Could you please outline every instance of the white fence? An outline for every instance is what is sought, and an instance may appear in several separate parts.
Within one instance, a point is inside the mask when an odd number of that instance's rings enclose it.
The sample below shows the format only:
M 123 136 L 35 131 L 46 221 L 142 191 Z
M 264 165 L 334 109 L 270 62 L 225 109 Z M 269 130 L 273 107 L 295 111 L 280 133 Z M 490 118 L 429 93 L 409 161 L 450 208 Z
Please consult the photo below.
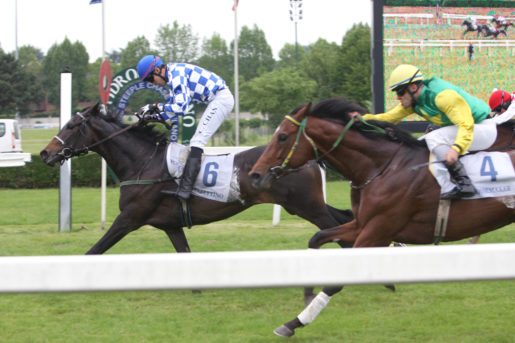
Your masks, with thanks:
M 489 15 L 481 15 L 463 14 L 443 13 L 442 15 L 442 19 L 446 19 L 449 25 L 453 24 L 453 19 L 454 19 L 458 20 L 457 24 L 461 24 L 463 20 L 467 19 L 472 18 L 476 19 L 479 23 L 480 20 L 484 22 L 485 23 L 490 22 L 493 18 L 493 16 Z M 511 17 L 505 18 L 509 21 L 515 21 L 515 18 Z
M 477 51 L 481 51 L 484 48 L 488 49 L 489 54 L 493 51 L 490 49 L 511 49 L 512 55 L 515 55 L 515 40 L 437 40 L 415 39 L 384 39 L 383 44 L 385 48 L 387 48 L 388 55 L 392 55 L 394 47 L 409 48 L 422 51 L 426 48 L 450 48 L 451 52 L 454 48 L 464 49 L 466 50 L 471 43 Z M 440 49 L 440 54 L 441 56 L 444 50 Z
M 400 248 L 376 248 L 229 252 L 192 253 L 186 254 L 146 254 L 124 255 L 0 257 L 0 293 L 107 291 L 182 289 L 258 288 L 329 285 L 384 284 L 515 279 L 515 243 L 502 244 L 453 245 L 443 246 L 427 246 Z
M 401 19 L 404 19 L 404 24 L 410 24 L 409 19 L 413 18 L 421 24 L 423 24 L 425 19 L 425 24 L 429 24 L 430 19 L 434 18 L 434 14 L 412 13 L 385 13 L 384 15 L 383 13 L 383 18 L 394 18 L 394 23 L 397 24 L 403 23 Z

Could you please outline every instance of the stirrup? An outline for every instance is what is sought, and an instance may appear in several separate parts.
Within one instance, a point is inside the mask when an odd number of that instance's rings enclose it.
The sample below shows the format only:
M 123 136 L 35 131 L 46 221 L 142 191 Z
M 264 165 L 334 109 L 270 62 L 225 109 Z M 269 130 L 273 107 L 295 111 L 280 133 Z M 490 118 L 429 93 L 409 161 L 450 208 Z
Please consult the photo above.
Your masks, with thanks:
M 461 187 L 457 186 L 450 191 L 440 195 L 440 199 L 445 200 L 458 200 L 464 198 L 468 198 L 473 196 L 477 194 L 475 190 L 473 191 L 466 191 L 465 193 Z

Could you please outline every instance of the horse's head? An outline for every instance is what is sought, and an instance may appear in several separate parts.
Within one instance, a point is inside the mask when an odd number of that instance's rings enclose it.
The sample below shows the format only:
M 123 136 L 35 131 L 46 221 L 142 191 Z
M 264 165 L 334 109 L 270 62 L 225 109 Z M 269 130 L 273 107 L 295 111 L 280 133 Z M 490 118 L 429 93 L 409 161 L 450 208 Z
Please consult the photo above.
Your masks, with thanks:
M 460 25 L 465 26 L 463 25 L 468 26 L 471 24 L 466 18 L 462 23 L 462 24 Z
M 77 113 L 67 122 L 59 132 L 40 153 L 41 158 L 43 162 L 50 166 L 54 166 L 56 162 L 63 162 L 71 157 L 87 153 L 87 147 L 93 143 L 98 138 L 92 132 L 93 125 L 92 121 L 96 119 L 105 117 L 105 109 L 103 105 L 97 104 Z
M 314 158 L 314 152 L 308 141 L 308 137 L 302 134 L 307 121 L 307 114 L 311 107 L 311 102 L 293 111 L 291 115 L 286 116 L 277 129 L 272 139 L 259 159 L 250 171 L 249 176 L 251 177 L 253 186 L 257 188 L 268 188 L 274 180 L 293 169 L 305 164 L 309 160 Z

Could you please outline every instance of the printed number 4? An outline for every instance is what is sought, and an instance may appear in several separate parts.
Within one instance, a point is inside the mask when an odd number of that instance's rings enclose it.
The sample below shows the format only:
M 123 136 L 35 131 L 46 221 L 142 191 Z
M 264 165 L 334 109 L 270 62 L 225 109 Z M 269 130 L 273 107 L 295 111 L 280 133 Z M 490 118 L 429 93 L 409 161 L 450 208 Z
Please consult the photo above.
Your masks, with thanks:
M 219 164 L 215 162 L 210 162 L 206 164 L 203 177 L 203 184 L 207 187 L 212 187 L 216 184 L 218 173 L 217 175 L 217 171 L 219 168 Z
M 480 174 L 482 176 L 489 176 L 491 177 L 491 181 L 496 181 L 496 177 L 499 173 L 495 170 L 493 162 L 490 156 L 485 156 L 483 159 L 481 167 Z

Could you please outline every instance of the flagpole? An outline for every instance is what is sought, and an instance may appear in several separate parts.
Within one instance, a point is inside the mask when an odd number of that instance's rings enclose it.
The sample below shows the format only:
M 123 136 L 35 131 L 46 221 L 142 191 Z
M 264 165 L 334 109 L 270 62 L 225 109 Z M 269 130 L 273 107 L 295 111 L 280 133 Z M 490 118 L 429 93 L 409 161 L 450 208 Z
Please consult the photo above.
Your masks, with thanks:
M 239 82 L 238 59 L 238 27 L 237 20 L 238 0 L 234 0 L 234 27 L 235 31 L 234 48 L 234 66 L 235 102 L 235 145 L 239 147 Z
M 106 226 L 106 181 L 107 167 L 106 162 L 104 158 L 102 158 L 101 169 L 101 229 L 104 230 Z M 105 50 L 106 52 L 105 45 L 105 13 L 104 9 L 106 0 L 101 0 L 102 8 L 102 63 L 106 57 Z

